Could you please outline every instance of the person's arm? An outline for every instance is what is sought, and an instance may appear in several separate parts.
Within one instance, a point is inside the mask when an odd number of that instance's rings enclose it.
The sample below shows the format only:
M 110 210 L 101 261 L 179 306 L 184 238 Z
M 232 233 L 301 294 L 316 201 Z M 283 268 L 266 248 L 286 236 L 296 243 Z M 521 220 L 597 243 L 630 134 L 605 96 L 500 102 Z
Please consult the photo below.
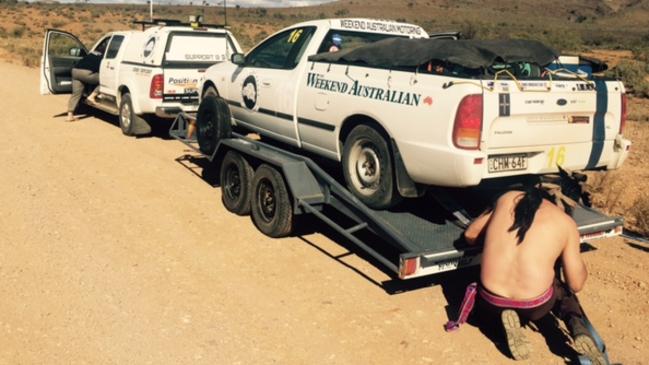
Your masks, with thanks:
M 464 238 L 468 245 L 474 245 L 478 242 L 478 238 L 483 234 L 486 227 L 493 213 L 493 209 L 490 208 L 484 212 L 471 223 L 464 233 Z
M 583 289 L 584 284 L 588 275 L 586 267 L 581 257 L 580 250 L 580 236 L 576 225 L 572 220 L 569 224 L 568 242 L 562 253 L 563 272 L 566 282 L 572 291 L 577 292 Z

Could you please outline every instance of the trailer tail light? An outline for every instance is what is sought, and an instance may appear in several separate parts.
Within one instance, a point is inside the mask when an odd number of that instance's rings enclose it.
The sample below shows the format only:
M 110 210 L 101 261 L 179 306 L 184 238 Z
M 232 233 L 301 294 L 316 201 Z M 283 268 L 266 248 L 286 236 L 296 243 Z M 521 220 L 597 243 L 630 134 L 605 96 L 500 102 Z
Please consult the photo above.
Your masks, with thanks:
M 151 81 L 150 88 L 150 98 L 155 99 L 161 99 L 163 98 L 164 88 L 164 79 L 162 74 L 156 74 L 158 75 L 154 75 Z
M 401 259 L 400 266 L 400 278 L 404 279 L 414 274 L 417 270 L 419 263 L 419 257 L 412 257 L 414 258 Z
M 627 109 L 627 96 L 624 92 L 622 95 L 621 93 L 621 108 L 620 123 L 619 134 L 623 134 L 623 131 L 625 127 L 627 118 L 627 114 L 628 110 Z
M 480 94 L 466 95 L 460 103 L 457 110 L 453 132 L 453 142 L 456 147 L 461 149 L 474 150 L 479 149 L 481 136 L 483 113 L 483 96 Z

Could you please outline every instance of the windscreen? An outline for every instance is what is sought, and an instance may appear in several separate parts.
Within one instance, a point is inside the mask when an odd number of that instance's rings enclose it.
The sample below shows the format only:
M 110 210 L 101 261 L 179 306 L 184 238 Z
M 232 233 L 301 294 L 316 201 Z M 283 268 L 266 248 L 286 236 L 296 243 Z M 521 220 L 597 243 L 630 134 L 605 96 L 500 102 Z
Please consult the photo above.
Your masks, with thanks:
M 226 37 L 222 34 L 216 34 L 203 33 L 199 34 L 172 34 L 168 44 L 165 59 L 168 62 L 200 62 L 213 63 L 227 60 L 228 55 L 231 51 L 228 50 Z

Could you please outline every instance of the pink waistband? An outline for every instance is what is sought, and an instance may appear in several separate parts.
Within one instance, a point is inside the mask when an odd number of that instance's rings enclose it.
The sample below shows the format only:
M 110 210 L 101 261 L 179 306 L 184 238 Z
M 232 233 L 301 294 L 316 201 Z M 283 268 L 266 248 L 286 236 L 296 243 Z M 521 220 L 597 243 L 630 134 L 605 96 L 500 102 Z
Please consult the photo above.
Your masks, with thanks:
M 498 307 L 521 309 L 528 309 L 537 307 L 548 302 L 553 297 L 554 291 L 553 285 L 537 298 L 526 300 L 520 300 L 504 298 L 489 292 L 484 288 L 480 286 L 479 295 L 488 303 Z

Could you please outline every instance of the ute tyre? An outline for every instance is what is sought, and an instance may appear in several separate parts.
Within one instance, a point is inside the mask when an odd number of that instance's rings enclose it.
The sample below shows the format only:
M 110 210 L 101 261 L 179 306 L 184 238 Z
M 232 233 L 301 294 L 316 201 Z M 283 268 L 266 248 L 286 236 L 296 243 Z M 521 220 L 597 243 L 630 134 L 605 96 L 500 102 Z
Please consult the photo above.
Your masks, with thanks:
M 227 210 L 238 215 L 246 215 L 250 213 L 251 205 L 251 187 L 254 171 L 248 162 L 240 153 L 233 151 L 228 151 L 222 161 L 220 172 L 220 181 L 222 193 L 222 201 Z
M 255 172 L 252 185 L 251 207 L 252 219 L 260 231 L 268 236 L 276 238 L 280 237 L 284 237 L 290 234 L 293 228 L 293 206 L 285 183 L 283 177 L 278 170 L 266 164 L 262 164 Z
M 389 144 L 385 137 L 373 127 L 366 125 L 357 125 L 350 133 L 346 139 L 343 148 L 343 172 L 346 183 L 351 192 L 370 208 L 377 209 L 387 209 L 397 204 L 402 199 L 396 189 L 393 164 Z
M 199 106 L 197 117 L 197 138 L 200 149 L 204 154 L 211 155 L 213 154 L 220 140 L 231 136 L 231 117 L 230 110 L 226 102 L 221 98 L 215 95 L 208 94 L 204 97 Z
M 119 116 L 119 123 L 121 130 L 124 135 L 131 136 L 135 135 L 136 122 L 137 118 L 138 118 L 134 112 L 131 98 L 130 93 L 125 93 L 120 97 Z

